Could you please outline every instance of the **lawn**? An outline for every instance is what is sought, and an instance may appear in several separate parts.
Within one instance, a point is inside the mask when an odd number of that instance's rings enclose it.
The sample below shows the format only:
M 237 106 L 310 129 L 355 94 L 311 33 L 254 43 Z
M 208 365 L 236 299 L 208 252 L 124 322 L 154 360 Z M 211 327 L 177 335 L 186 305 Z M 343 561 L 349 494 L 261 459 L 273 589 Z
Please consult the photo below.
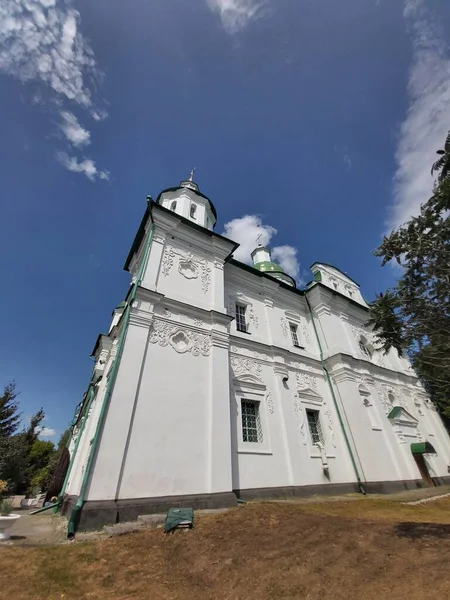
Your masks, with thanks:
M 160 529 L 142 531 L 122 536 L 50 547 L 29 548 L 5 546 L 0 549 L 0 598 L 27 600 L 73 599 L 230 600 L 324 600 L 346 599 L 371 600 L 380 598 L 417 600 L 429 597 L 448 597 L 450 586 L 448 562 L 450 555 L 450 500 L 445 499 L 421 505 L 408 506 L 390 501 L 361 498 L 335 502 L 313 502 L 305 504 L 277 503 L 253 503 L 225 514 L 200 517 L 193 531 L 180 531 L 166 537 Z

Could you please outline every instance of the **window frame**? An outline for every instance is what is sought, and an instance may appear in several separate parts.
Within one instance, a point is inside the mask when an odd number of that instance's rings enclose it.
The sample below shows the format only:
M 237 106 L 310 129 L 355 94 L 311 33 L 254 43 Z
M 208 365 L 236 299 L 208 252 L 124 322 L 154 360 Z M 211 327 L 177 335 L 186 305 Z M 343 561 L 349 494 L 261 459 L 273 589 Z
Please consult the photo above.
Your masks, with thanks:
M 236 331 L 243 333 L 249 334 L 248 328 L 247 315 L 247 305 L 243 304 L 244 303 L 235 302 L 235 313 Z M 240 310 L 242 314 L 239 313 Z
M 267 401 L 269 394 L 266 386 L 252 375 L 244 375 L 233 380 L 231 391 L 234 402 L 232 402 L 233 422 L 234 422 L 232 435 L 237 453 L 272 455 L 269 426 L 269 421 Z M 246 400 L 259 402 L 259 414 L 262 436 L 262 441 L 254 442 L 244 441 L 243 434 L 242 407 L 242 400 Z
M 291 321 L 288 321 L 289 329 L 293 346 L 297 348 L 302 348 L 304 347 L 300 344 L 298 330 L 298 324 Z
M 241 426 L 242 441 L 246 444 L 264 444 L 264 434 L 261 421 L 261 401 L 244 397 L 241 397 L 240 402 Z M 255 419 L 254 426 L 245 425 L 244 417 L 254 417 Z M 256 408 L 254 416 L 253 414 L 246 412 L 251 405 Z M 256 439 L 248 439 L 251 435 L 255 435 L 250 433 L 251 430 L 256 432 Z M 248 406 L 244 412 L 244 407 L 245 403 Z
M 322 426 L 321 419 L 321 411 L 316 408 L 305 407 L 305 417 L 308 428 L 309 436 L 311 444 L 314 448 L 318 448 L 317 444 L 320 443 L 322 444 L 322 448 L 326 449 L 326 442 Z M 309 418 L 308 419 L 308 414 L 314 414 L 315 423 L 314 424 L 317 432 L 313 433 L 311 426 L 311 422 Z M 314 434 L 318 437 L 317 441 L 314 440 Z

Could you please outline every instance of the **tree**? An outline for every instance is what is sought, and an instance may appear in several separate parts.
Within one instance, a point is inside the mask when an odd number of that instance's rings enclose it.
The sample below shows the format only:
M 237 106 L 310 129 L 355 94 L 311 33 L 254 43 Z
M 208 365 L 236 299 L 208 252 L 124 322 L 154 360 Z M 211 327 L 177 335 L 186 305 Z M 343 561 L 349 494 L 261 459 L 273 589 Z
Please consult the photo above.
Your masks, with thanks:
M 382 348 L 385 352 L 394 347 L 401 356 L 405 352 L 411 359 L 414 367 L 422 382 L 443 415 L 450 425 L 450 215 L 450 134 L 448 135 L 442 157 L 433 166 L 433 171 L 440 171 L 439 180 L 432 197 L 421 206 L 420 214 L 386 237 L 374 254 L 382 258 L 382 266 L 393 260 L 403 267 L 403 272 L 395 287 L 380 295 L 371 306 L 369 325 L 373 327 Z
M 29 491 L 30 483 L 34 474 L 31 456 L 33 446 L 38 437 L 40 423 L 45 418 L 45 414 L 41 408 L 36 414 L 32 416 L 28 427 L 18 434 L 0 438 L 0 479 L 9 481 L 10 490 L 15 493 L 24 493 Z
M 17 430 L 21 417 L 20 413 L 18 411 L 18 404 L 16 401 L 17 394 L 15 381 L 8 383 L 4 388 L 3 394 L 0 398 L 0 438 L 10 436 Z
M 450 131 L 449 131 L 445 141 L 444 148 L 437 151 L 436 153 L 442 157 L 433 163 L 431 170 L 432 175 L 435 171 L 440 172 L 438 176 L 439 181 L 446 179 L 450 174 Z

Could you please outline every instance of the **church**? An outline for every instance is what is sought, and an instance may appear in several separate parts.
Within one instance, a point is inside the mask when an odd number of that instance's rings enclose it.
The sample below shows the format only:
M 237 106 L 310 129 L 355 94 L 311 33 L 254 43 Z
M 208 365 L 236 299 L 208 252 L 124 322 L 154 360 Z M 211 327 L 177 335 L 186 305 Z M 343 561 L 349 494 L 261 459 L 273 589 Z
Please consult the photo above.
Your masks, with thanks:
M 148 196 L 146 210 L 124 266 L 133 280 L 126 298 L 113 312 L 109 332 L 99 335 L 92 353 L 95 363 L 89 386 L 76 412 L 69 449 L 70 461 L 61 494 L 62 512 L 69 518 L 69 537 L 73 532 L 136 519 L 140 515 L 164 512 L 170 507 L 214 508 L 236 506 L 239 501 L 353 492 L 382 493 L 450 483 L 450 439 L 438 414 L 409 363 L 393 350 L 386 355 L 377 349 L 372 332 L 366 327 L 368 307 L 355 280 L 333 265 L 319 262 L 312 264 L 312 281 L 303 289 L 271 259 L 270 249 L 255 243 L 251 267 L 232 258 L 239 244 L 214 232 L 218 213 L 212 201 L 201 192 L 191 173 L 190 179 L 161 192 L 155 201 Z

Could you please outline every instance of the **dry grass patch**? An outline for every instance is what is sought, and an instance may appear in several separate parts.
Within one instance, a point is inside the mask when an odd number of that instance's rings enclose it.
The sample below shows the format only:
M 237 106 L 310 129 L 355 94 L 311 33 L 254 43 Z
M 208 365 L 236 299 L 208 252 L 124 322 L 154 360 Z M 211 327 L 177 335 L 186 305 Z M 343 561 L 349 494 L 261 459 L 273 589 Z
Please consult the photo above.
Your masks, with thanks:
M 434 512 L 437 520 L 439 509 L 444 523 L 450 523 L 448 501 L 438 501 L 429 505 L 408 507 L 383 501 L 365 500 L 305 506 L 279 503 L 254 503 L 222 515 L 201 517 L 192 531 L 182 531 L 166 536 L 159 530 L 148 530 L 120 537 L 48 548 L 23 548 L 5 547 L 0 549 L 0 598 L 28 600 L 91 599 L 125 600 L 132 599 L 171 600 L 339 600 L 373 600 L 381 598 L 417 600 L 429 597 L 447 597 L 450 583 L 448 564 L 450 549 L 449 525 L 423 523 L 424 509 Z M 412 514 L 418 516 L 417 523 L 406 522 Z M 401 517 L 393 520 L 394 505 Z
M 323 502 L 299 504 L 299 509 L 309 514 L 319 514 L 352 519 L 377 520 L 395 522 L 404 522 L 408 521 L 450 524 L 450 497 L 415 505 L 409 505 L 387 499 L 374 499 L 369 496 L 365 497 L 358 496 L 358 499 L 342 500 L 330 502 Z

